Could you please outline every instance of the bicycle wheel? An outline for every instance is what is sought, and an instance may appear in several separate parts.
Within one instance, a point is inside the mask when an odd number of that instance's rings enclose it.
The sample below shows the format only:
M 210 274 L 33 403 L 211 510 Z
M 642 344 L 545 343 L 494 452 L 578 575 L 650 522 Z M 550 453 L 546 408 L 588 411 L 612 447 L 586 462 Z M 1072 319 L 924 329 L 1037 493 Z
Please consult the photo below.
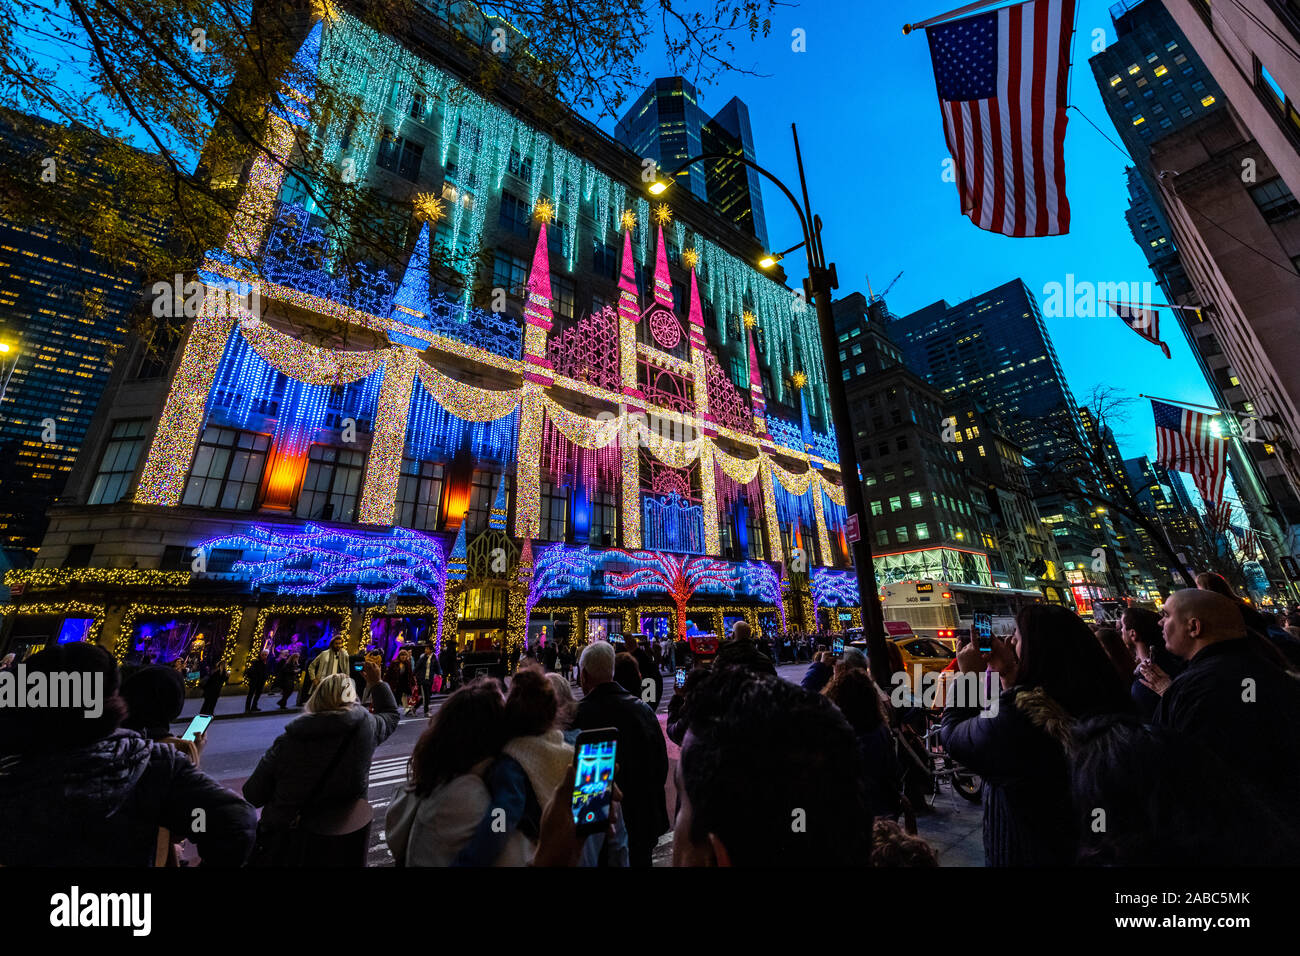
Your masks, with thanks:
M 981 802 L 982 786 L 982 779 L 979 775 L 965 769 L 954 766 L 951 778 L 953 790 L 964 799 L 973 803 Z

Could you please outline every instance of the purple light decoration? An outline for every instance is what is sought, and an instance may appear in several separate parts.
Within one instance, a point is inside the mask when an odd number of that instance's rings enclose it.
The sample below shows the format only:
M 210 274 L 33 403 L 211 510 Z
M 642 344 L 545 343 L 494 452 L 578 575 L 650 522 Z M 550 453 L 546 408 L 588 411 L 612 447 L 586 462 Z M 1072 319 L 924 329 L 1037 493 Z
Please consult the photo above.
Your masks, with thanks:
M 554 599 L 563 597 L 575 590 L 589 590 L 592 572 L 601 569 L 605 552 L 594 553 L 587 547 L 572 549 L 558 543 L 544 549 L 537 558 L 526 607 L 529 613 L 540 598 Z
M 705 346 L 704 351 L 706 370 L 706 384 L 710 413 L 720 424 L 743 433 L 752 433 L 754 428 L 753 413 L 748 404 L 742 396 L 740 390 L 727 376 L 723 370 L 712 348 Z
M 859 601 L 859 595 L 856 574 L 850 571 L 837 571 L 823 567 L 814 567 L 810 579 L 810 588 L 815 604 L 830 607 L 844 607 L 856 605 Z
M 743 588 L 750 596 L 775 606 L 780 617 L 782 628 L 786 626 L 786 619 L 780 577 L 773 567 L 765 562 L 747 562 L 740 567 L 740 578 Z
M 441 544 L 436 538 L 400 526 L 381 536 L 343 532 L 309 523 L 299 532 L 278 527 L 254 526 L 244 533 L 209 539 L 200 546 L 206 550 L 224 548 L 257 553 L 260 557 L 236 561 L 234 570 L 248 573 L 256 586 L 275 586 L 280 594 L 315 595 L 332 588 L 355 587 L 358 601 L 381 602 L 400 592 L 420 594 L 437 605 L 447 567 Z

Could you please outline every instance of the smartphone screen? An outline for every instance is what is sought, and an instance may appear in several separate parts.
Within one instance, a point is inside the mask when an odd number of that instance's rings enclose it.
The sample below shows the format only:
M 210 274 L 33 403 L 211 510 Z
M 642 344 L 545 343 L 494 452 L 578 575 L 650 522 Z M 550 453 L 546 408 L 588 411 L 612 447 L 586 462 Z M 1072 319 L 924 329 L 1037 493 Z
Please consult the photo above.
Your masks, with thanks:
M 675 686 L 678 688 L 684 687 L 686 679 L 686 668 L 677 668 L 675 674 Z
M 981 612 L 975 612 L 972 619 L 972 628 L 978 649 L 982 652 L 989 652 L 992 648 L 991 642 L 992 638 L 992 614 Z
M 188 741 L 192 741 L 196 739 L 197 734 L 204 732 L 209 724 L 213 720 L 213 715 L 202 714 L 198 714 L 193 719 L 186 730 L 181 739 Z
M 834 656 L 842 656 L 844 649 L 844 642 L 843 638 L 837 638 L 832 639 L 832 652 Z
M 616 728 L 604 728 L 581 733 L 576 742 L 576 774 L 573 787 L 572 810 L 579 835 L 603 832 L 608 824 L 612 799 L 618 732 Z

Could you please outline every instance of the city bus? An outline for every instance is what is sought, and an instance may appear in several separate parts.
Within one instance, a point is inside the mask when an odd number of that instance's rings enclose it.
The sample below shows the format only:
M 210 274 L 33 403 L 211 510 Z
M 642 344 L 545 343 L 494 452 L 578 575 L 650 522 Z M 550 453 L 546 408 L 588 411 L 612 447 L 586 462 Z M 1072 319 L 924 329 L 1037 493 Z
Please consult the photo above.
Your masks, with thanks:
M 994 635 L 1008 638 L 1014 630 L 1016 613 L 1026 605 L 1045 602 L 1042 593 L 1037 591 L 990 587 L 930 580 L 906 580 L 883 585 L 881 589 L 884 621 L 906 622 L 916 635 L 934 637 L 955 650 L 960 636 L 969 634 L 974 613 L 982 612 L 992 615 Z

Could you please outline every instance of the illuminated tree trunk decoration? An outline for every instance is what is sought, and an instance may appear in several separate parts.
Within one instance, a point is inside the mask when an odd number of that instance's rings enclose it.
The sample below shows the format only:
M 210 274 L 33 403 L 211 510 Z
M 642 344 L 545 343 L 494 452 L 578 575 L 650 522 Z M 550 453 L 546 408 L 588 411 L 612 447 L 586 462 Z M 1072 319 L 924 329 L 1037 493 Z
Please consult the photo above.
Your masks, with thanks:
M 531 613 L 537 601 L 537 595 L 533 589 L 534 563 L 531 540 L 525 537 L 516 572 L 512 579 L 510 588 L 507 635 L 508 649 L 512 649 L 526 642 Z
M 636 596 L 645 590 L 666 592 L 673 600 L 676 610 L 676 628 L 679 638 L 686 639 L 686 611 L 689 600 L 699 590 L 724 591 L 733 596 L 739 581 L 733 566 L 721 561 L 655 552 L 631 552 L 621 550 L 614 552 L 636 566 L 627 571 L 606 573 L 606 582 L 615 592 Z

